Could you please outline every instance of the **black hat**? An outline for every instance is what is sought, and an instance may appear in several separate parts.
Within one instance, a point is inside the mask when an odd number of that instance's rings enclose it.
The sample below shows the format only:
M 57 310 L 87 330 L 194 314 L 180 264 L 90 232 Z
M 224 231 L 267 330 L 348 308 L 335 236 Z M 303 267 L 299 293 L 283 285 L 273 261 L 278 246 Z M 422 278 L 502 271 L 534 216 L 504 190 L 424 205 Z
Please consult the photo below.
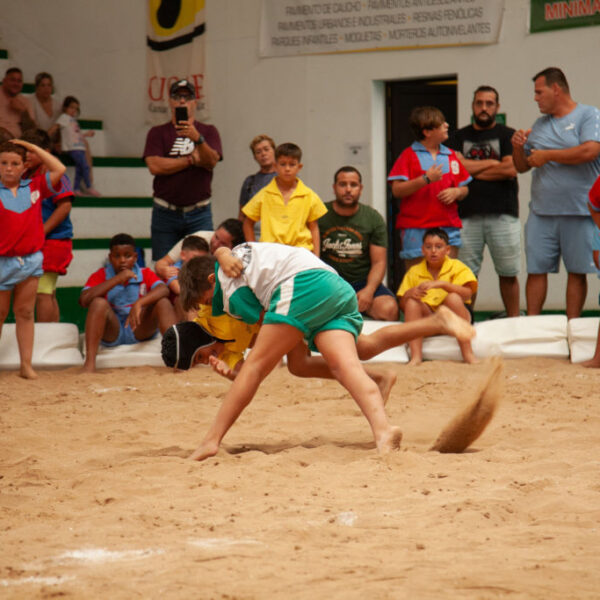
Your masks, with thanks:
M 195 89 L 191 82 L 186 79 L 182 79 L 173 83 L 170 88 L 170 95 L 172 96 L 176 94 L 181 90 L 185 90 L 189 92 L 192 98 L 195 98 L 196 94 L 195 93 Z
M 166 366 L 182 370 L 188 370 L 192 365 L 193 357 L 199 349 L 208 346 L 217 341 L 224 343 L 234 340 L 222 340 L 213 336 L 197 323 L 192 321 L 188 321 L 179 323 L 168 328 L 163 335 L 161 352 L 163 360 Z

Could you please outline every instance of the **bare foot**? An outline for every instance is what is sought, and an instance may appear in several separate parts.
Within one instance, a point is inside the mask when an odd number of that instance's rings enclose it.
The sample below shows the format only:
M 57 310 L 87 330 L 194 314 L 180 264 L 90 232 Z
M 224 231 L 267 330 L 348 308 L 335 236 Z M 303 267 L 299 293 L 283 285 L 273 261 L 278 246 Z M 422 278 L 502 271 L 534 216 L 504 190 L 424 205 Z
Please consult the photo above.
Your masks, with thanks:
M 468 354 L 463 355 L 463 359 L 465 363 L 470 364 L 477 364 L 481 361 L 475 357 L 472 353 L 470 355 Z
M 376 440 L 376 444 L 379 454 L 383 455 L 400 448 L 402 437 L 402 433 L 399 427 L 395 426 L 390 426 L 389 430 L 378 439 Z
M 212 456 L 216 455 L 218 451 L 219 446 L 207 443 L 204 443 L 196 449 L 190 456 L 189 459 L 199 461 L 201 461 Z
M 600 368 L 600 359 L 596 359 L 592 358 L 592 359 L 581 363 L 580 362 L 581 366 L 588 368 Z
M 384 405 L 386 405 L 390 395 L 391 390 L 397 379 L 396 374 L 390 370 L 386 370 L 381 372 L 375 372 L 369 373 L 377 385 L 380 391 L 383 401 Z
M 460 342 L 465 342 L 469 341 L 475 336 L 476 330 L 469 322 L 457 315 L 442 304 L 434 314 L 433 317 L 439 324 L 443 332 L 446 334 L 454 336 Z
M 422 362 L 422 358 L 418 357 L 414 357 L 410 359 L 410 360 L 407 364 L 407 366 L 417 366 L 421 364 Z
M 82 373 L 95 373 L 96 371 L 95 364 L 85 362 L 80 371 Z
M 208 360 L 211 367 L 216 373 L 224 377 L 233 381 L 235 379 L 235 375 L 232 369 L 223 361 L 211 355 Z
M 31 365 L 24 365 L 22 364 L 20 368 L 19 376 L 25 379 L 37 379 L 38 377 L 37 373 L 34 371 Z

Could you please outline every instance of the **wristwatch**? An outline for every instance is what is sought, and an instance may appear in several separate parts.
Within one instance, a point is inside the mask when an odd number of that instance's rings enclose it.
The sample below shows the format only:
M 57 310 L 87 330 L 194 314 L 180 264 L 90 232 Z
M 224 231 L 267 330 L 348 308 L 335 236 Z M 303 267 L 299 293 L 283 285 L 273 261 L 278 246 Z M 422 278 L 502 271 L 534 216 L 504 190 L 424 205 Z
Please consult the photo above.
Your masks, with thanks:
M 200 145 L 204 143 L 205 141 L 204 135 L 200 134 L 198 139 L 195 143 L 196 145 Z
M 426 183 L 426 184 L 430 184 L 431 182 L 430 178 L 426 175 L 428 174 L 423 174 L 422 176 Z

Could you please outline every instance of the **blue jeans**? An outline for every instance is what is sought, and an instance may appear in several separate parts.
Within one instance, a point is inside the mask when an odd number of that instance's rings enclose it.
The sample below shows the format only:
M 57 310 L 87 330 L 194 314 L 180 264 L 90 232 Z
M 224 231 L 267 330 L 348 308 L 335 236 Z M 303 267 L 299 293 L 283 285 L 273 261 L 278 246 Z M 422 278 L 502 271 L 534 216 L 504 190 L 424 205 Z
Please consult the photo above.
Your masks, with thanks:
M 177 242 L 186 236 L 201 230 L 211 231 L 214 229 L 210 204 L 185 213 L 170 210 L 162 207 L 154 206 L 152 212 L 151 227 L 152 259 L 156 261 L 164 257 Z
M 75 163 L 75 175 L 73 187 L 75 191 L 80 189 L 81 180 L 82 178 L 87 188 L 92 187 L 90 177 L 89 166 L 86 159 L 86 154 L 84 150 L 70 150 L 69 154 Z

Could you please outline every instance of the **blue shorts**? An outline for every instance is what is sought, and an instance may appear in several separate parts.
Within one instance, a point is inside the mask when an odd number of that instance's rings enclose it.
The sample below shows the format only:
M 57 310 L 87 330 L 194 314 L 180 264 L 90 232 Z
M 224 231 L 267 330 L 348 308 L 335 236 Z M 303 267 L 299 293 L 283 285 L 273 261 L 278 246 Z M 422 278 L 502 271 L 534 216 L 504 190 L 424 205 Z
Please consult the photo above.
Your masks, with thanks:
M 40 251 L 20 257 L 14 257 L 0 256 L 0 291 L 12 290 L 17 285 L 21 283 L 30 277 L 41 277 L 43 274 L 43 253 Z
M 388 288 L 381 283 L 376 289 L 373 297 L 375 298 L 384 295 L 388 295 L 395 298 L 394 293 Z M 366 285 L 366 280 L 361 280 L 363 281 L 350 282 L 350 284 L 356 293 L 362 290 Z
M 269 309 L 265 314 L 264 324 L 289 324 L 302 332 L 311 350 L 318 350 L 314 343 L 314 339 L 318 333 L 328 330 L 344 330 L 352 334 L 356 339 L 362 330 L 363 320 L 358 310 L 356 294 L 351 286 L 338 275 L 327 270 L 316 269 L 301 272 L 283 282 L 274 292 L 271 298 Z
M 500 276 L 510 277 L 518 275 L 521 262 L 521 227 L 519 218 L 506 214 L 490 214 L 486 215 L 475 215 L 463 219 L 463 227 L 461 231 L 461 238 L 462 244 L 458 257 L 465 264 L 478 276 L 481 268 L 485 245 L 487 245 L 495 267 L 496 273 Z
M 117 337 L 114 341 L 110 342 L 105 341 L 101 340 L 101 345 L 107 347 L 113 347 L 121 345 L 128 345 L 135 344 L 153 339 L 158 335 L 158 329 L 154 334 L 147 338 L 143 340 L 138 340 L 135 336 L 134 332 L 129 325 L 125 326 L 123 322 L 120 321 L 120 328 L 119 333 Z
M 592 245 L 595 225 L 590 217 L 582 216 L 543 216 L 530 212 L 525 228 L 525 242 L 527 265 L 527 272 L 531 274 L 559 273 L 559 265 L 561 254 L 567 272 L 582 274 L 596 272 L 593 257 Z
M 401 259 L 411 259 L 418 258 L 423 256 L 421 248 L 423 244 L 423 235 L 428 228 L 408 228 L 406 229 L 401 229 L 401 235 L 402 249 L 399 255 Z M 449 246 L 461 247 L 461 240 L 460 229 L 455 227 L 440 227 L 449 235 Z

